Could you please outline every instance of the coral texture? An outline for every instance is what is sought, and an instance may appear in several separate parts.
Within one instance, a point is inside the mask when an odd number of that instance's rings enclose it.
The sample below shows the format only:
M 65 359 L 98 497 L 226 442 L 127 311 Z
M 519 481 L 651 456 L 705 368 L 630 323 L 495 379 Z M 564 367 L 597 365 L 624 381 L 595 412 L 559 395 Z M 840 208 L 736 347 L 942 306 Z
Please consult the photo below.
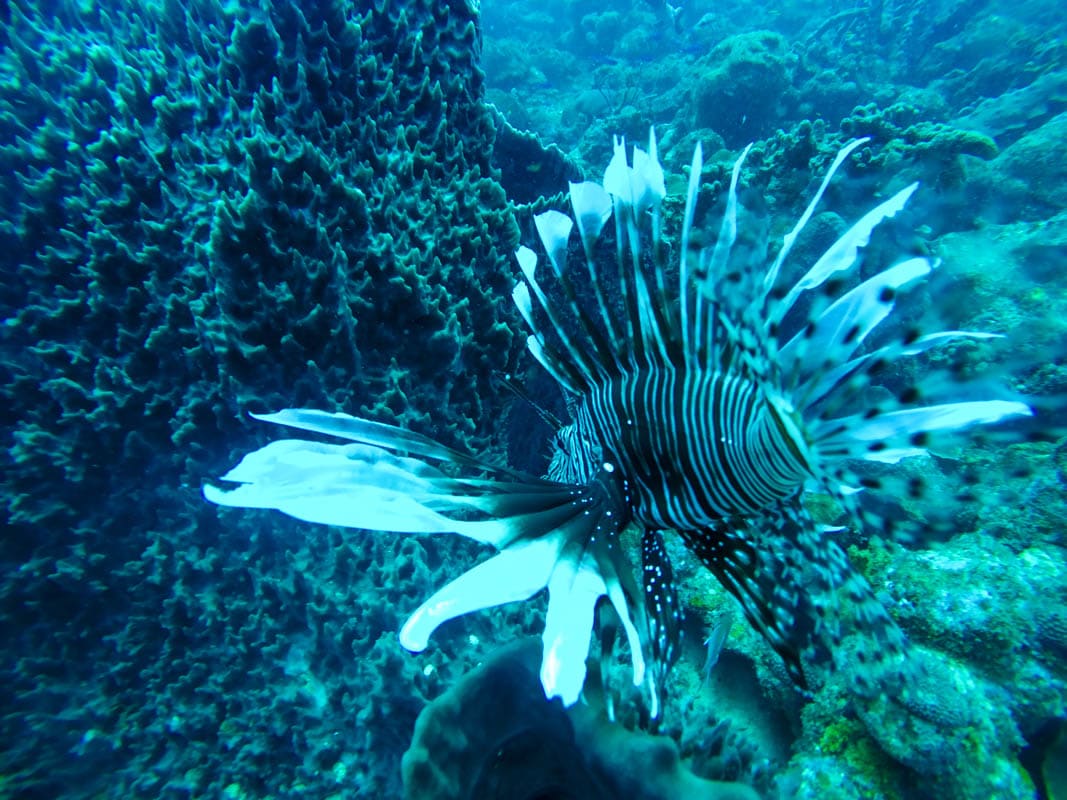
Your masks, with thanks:
M 419 664 L 401 660 L 393 631 L 407 600 L 389 588 L 397 581 L 437 584 L 449 555 L 430 544 L 355 541 L 321 533 L 309 542 L 293 526 L 203 513 L 198 485 L 254 436 L 245 413 L 291 403 L 341 408 L 407 424 L 472 449 L 492 450 L 491 426 L 502 400 L 490 377 L 517 353 L 503 309 L 511 281 L 506 259 L 518 236 L 493 159 L 496 126 L 482 99 L 478 18 L 466 2 L 282 3 L 230 4 L 200 0 L 188 3 L 13 3 L 6 13 L 0 57 L 0 260 L 3 266 L 3 498 L 9 534 L 2 544 L 3 704 L 1 771 L 9 788 L 55 796 L 81 781 L 129 794 L 253 792 L 283 796 L 301 786 L 324 796 L 326 787 L 387 797 L 419 703 L 411 688 Z

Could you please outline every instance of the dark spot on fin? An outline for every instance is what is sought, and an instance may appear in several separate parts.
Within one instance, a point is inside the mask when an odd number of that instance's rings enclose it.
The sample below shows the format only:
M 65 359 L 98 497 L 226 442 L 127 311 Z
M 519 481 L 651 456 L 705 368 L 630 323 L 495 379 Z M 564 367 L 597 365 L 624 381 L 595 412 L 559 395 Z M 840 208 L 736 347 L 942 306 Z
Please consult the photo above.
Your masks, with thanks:
M 692 549 L 723 584 L 741 603 L 747 618 L 781 657 L 793 681 L 805 690 L 814 676 L 826 668 L 846 672 L 853 690 L 865 693 L 900 689 L 898 677 L 907 671 L 907 641 L 863 577 L 856 571 L 831 534 L 821 531 L 798 501 L 791 501 L 748 523 L 683 534 Z
M 691 549 L 720 582 L 740 603 L 746 618 L 763 636 L 782 660 L 791 678 L 798 687 L 805 690 L 809 687 L 801 663 L 801 653 L 804 648 L 804 638 L 795 624 L 797 617 L 796 601 L 800 596 L 788 591 L 788 582 L 777 579 L 786 569 L 786 565 L 771 558 L 770 554 L 755 547 L 752 539 L 745 530 L 734 530 L 729 524 L 711 529 L 682 532 Z

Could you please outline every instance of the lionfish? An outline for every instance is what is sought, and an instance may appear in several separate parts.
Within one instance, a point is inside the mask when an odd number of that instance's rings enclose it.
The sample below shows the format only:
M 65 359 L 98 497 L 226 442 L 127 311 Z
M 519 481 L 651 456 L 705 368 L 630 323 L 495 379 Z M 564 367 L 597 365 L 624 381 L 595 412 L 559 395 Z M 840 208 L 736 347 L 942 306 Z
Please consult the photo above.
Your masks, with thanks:
M 902 210 L 918 185 L 909 185 L 862 216 L 795 282 L 785 282 L 782 267 L 837 170 L 866 138 L 841 148 L 813 197 L 773 258 L 738 256 L 738 181 L 748 148 L 733 165 L 723 218 L 713 246 L 698 246 L 693 231 L 703 158 L 698 144 L 693 155 L 677 253 L 670 255 L 660 210 L 667 191 L 653 131 L 647 151 L 634 147 L 631 161 L 619 137 L 602 183 L 571 183 L 573 218 L 552 209 L 534 218 L 550 267 L 548 293 L 537 278 L 537 254 L 523 246 L 515 254 L 522 274 L 512 298 L 529 329 L 528 349 L 566 394 L 572 420 L 555 425 L 553 459 L 544 478 L 489 463 L 400 428 L 340 413 L 290 409 L 254 418 L 348 441 L 347 445 L 285 438 L 249 454 L 221 480 L 241 485 L 228 490 L 206 485 L 205 498 L 223 506 L 274 509 L 308 522 L 402 533 L 455 533 L 493 546 L 498 552 L 436 592 L 403 624 L 399 640 L 409 651 L 423 651 L 437 626 L 462 614 L 528 598 L 548 587 L 541 680 L 547 697 L 574 704 L 583 688 L 594 625 L 610 603 L 628 641 L 634 685 L 647 689 L 652 718 L 659 713 L 665 676 L 677 655 L 680 606 L 661 532 L 673 530 L 740 604 L 748 621 L 772 646 L 799 687 L 807 686 L 806 665 L 828 658 L 867 665 L 858 675 L 902 674 L 907 641 L 827 528 L 817 523 L 803 500 L 809 491 L 831 496 L 860 525 L 886 527 L 892 520 L 862 504 L 862 497 L 881 488 L 862 462 L 892 463 L 928 452 L 930 438 L 1033 413 L 1027 403 L 1008 397 L 952 398 L 953 379 L 935 375 L 924 378 L 923 391 L 871 392 L 879 378 L 903 360 L 962 337 L 987 338 L 993 334 L 967 331 L 903 332 L 878 346 L 864 342 L 893 311 L 897 294 L 926 278 L 938 264 L 924 257 L 908 258 L 864 280 L 845 281 L 878 224 Z M 591 296 L 584 305 L 566 266 L 568 243 L 577 224 Z M 631 525 L 641 531 L 642 570 L 636 577 L 619 536 Z M 614 214 L 615 267 L 602 275 L 597 242 Z M 843 655 L 842 624 L 852 619 L 860 643 Z

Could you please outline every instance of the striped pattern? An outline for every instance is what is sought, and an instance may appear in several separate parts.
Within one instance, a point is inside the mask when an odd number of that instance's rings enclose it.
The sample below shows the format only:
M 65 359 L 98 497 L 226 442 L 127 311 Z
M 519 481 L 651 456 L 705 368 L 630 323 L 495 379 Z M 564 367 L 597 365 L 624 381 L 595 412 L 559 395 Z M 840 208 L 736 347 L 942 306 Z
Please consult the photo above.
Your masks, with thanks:
M 603 462 L 601 449 L 596 443 L 596 439 L 590 438 L 589 431 L 583 430 L 576 424 L 557 427 L 551 441 L 551 458 L 545 477 L 549 480 L 562 484 L 582 486 L 591 482 L 601 468 Z
M 548 292 L 538 282 L 536 253 L 525 247 L 516 252 L 523 278 L 511 295 L 530 331 L 529 350 L 566 392 L 573 422 L 566 425 L 542 409 L 538 413 L 556 432 L 547 480 L 486 462 L 396 427 L 338 413 L 291 409 L 256 418 L 345 442 L 341 444 L 283 438 L 249 454 L 222 479 L 236 488 L 204 487 L 205 498 L 220 505 L 274 509 L 309 522 L 402 533 L 453 533 L 490 545 L 498 552 L 437 591 L 416 610 L 400 632 L 403 646 L 420 652 L 436 627 L 464 613 L 526 599 L 548 588 L 541 680 L 547 695 L 570 705 L 580 698 L 593 630 L 599 630 L 602 679 L 606 682 L 618 621 L 629 648 L 634 684 L 648 689 L 653 718 L 659 713 L 667 673 L 678 654 L 682 614 L 662 530 L 673 529 L 740 604 L 748 621 L 778 653 L 796 684 L 806 687 L 811 666 L 830 666 L 846 675 L 855 691 L 877 693 L 899 688 L 909 660 L 906 640 L 828 530 L 815 523 L 801 499 L 806 485 L 817 484 L 862 526 L 885 533 L 894 520 L 860 506 L 860 498 L 888 487 L 853 467 L 861 461 L 889 464 L 925 453 L 930 439 L 1033 413 L 1025 402 L 991 391 L 988 399 L 954 399 L 959 386 L 953 373 L 924 371 L 920 386 L 869 405 L 867 392 L 893 364 L 961 338 L 990 338 L 979 331 L 940 331 L 869 346 L 864 339 L 893 312 L 897 294 L 928 275 L 937 264 L 921 257 L 900 262 L 844 290 L 875 227 L 904 208 L 916 185 L 907 186 L 863 215 L 797 279 L 787 283 L 783 264 L 836 171 L 864 140 L 842 147 L 812 199 L 768 266 L 747 254 L 735 258 L 739 178 L 744 155 L 734 164 L 720 232 L 713 247 L 690 249 L 702 163 L 699 145 L 692 160 L 675 285 L 668 287 L 667 253 L 659 212 L 666 190 L 652 135 L 647 153 L 635 148 L 631 166 L 621 139 L 602 182 L 571 185 L 574 222 L 556 210 L 534 218 L 552 269 Z M 578 228 L 592 298 L 585 304 L 572 279 L 581 269 L 566 264 L 570 234 Z M 642 568 L 637 576 L 620 538 L 633 520 L 642 528 Z M 604 268 L 597 238 L 614 215 L 615 268 Z M 900 496 L 919 497 L 923 489 L 908 482 Z
M 937 265 L 921 257 L 903 261 L 841 293 L 839 275 L 853 270 L 875 227 L 899 212 L 917 187 L 914 183 L 877 205 L 852 226 L 794 283 L 783 284 L 783 264 L 835 173 L 865 140 L 856 140 L 840 150 L 814 196 L 769 265 L 744 255 L 735 259 L 739 178 L 747 149 L 733 166 L 724 217 L 714 247 L 690 250 L 702 162 L 699 144 L 693 156 L 682 231 L 677 286 L 669 289 L 659 208 L 666 192 L 652 134 L 647 153 L 635 148 L 631 167 L 620 139 L 601 187 L 572 183 L 571 196 L 597 309 L 591 314 L 580 304 L 563 263 L 572 226 L 553 211 L 536 225 L 565 302 L 552 302 L 536 278 L 537 255 L 525 247 L 516 254 L 525 280 L 512 295 L 531 330 L 530 351 L 569 395 L 574 419 L 553 475 L 617 485 L 627 511 L 646 531 L 677 530 L 693 552 L 740 602 L 749 621 L 778 652 L 797 685 L 806 686 L 801 654 L 814 661 L 837 657 L 835 641 L 843 596 L 867 639 L 866 671 L 897 674 L 906 655 L 902 635 L 841 551 L 807 515 L 800 498 L 807 483 L 818 484 L 860 522 L 887 531 L 891 521 L 863 509 L 850 487 L 874 485 L 849 468 L 849 460 L 893 461 L 925 451 L 917 444 L 933 431 L 953 431 L 1031 412 L 1018 401 L 975 401 L 907 407 L 907 401 L 864 409 L 863 393 L 885 364 L 959 337 L 981 338 L 984 334 L 951 330 L 856 355 L 866 336 L 891 314 L 898 292 L 927 275 Z M 675 645 L 663 637 L 676 635 L 662 616 L 666 551 L 653 547 L 658 568 L 645 574 L 652 672 L 662 681 Z M 595 247 L 603 224 L 615 215 L 616 303 L 608 299 Z M 814 299 L 805 306 L 797 301 L 807 291 Z M 650 221 L 651 235 L 643 241 L 642 230 Z M 838 417 L 846 407 L 861 412 Z
M 800 455 L 801 443 L 793 441 L 778 412 L 753 382 L 715 372 L 661 368 L 622 373 L 594 387 L 576 411 L 577 428 L 589 432 L 583 439 L 600 443 L 606 460 L 614 463 L 631 486 L 634 514 L 641 523 L 653 528 L 700 529 L 727 519 L 757 513 L 797 493 L 808 473 Z

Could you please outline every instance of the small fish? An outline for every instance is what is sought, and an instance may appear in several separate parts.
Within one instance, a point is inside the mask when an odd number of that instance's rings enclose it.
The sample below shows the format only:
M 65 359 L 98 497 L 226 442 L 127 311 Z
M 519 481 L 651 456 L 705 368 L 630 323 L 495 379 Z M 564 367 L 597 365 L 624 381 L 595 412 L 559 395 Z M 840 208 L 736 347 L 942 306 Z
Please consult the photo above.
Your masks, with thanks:
M 616 66 L 622 63 L 620 59 L 607 53 L 591 53 L 587 55 L 587 60 L 593 64 L 599 66 Z
M 703 671 L 703 687 L 707 687 L 710 681 L 711 672 L 717 663 L 733 623 L 733 613 L 728 609 L 724 609 L 718 616 L 716 623 L 704 642 L 707 649 L 707 653 Z
M 679 240 L 668 248 L 660 209 L 667 190 L 652 132 L 647 151 L 634 147 L 631 160 L 620 138 L 602 181 L 571 184 L 573 217 L 552 209 L 534 217 L 549 266 L 538 271 L 538 255 L 522 246 L 515 255 L 521 274 L 511 297 L 530 331 L 527 348 L 567 396 L 571 419 L 558 425 L 552 466 L 543 478 L 489 463 L 403 429 L 343 414 L 294 408 L 254 418 L 346 441 L 342 444 L 283 438 L 247 455 L 222 479 L 236 488 L 204 487 L 205 498 L 219 505 L 275 509 L 308 522 L 396 532 L 453 533 L 492 545 L 498 552 L 439 590 L 415 611 L 399 632 L 403 647 L 421 652 L 438 626 L 459 615 L 548 592 L 541 679 L 546 695 L 570 704 L 579 700 L 596 619 L 611 608 L 630 650 L 634 686 L 644 687 L 653 719 L 660 713 L 664 680 L 678 649 L 679 607 L 661 532 L 672 529 L 740 604 L 748 623 L 767 640 L 801 690 L 816 667 L 849 669 L 860 691 L 882 691 L 907 667 L 907 641 L 835 540 L 814 521 L 803 500 L 812 488 L 835 499 L 858 526 L 891 533 L 894 520 L 862 504 L 864 494 L 894 499 L 862 466 L 866 462 L 883 465 L 924 454 L 933 437 L 1032 415 L 1028 404 L 970 387 L 967 399 L 957 399 L 953 374 L 926 369 L 919 388 L 890 391 L 876 405 L 865 401 L 869 387 L 894 367 L 947 342 L 990 335 L 966 331 L 900 332 L 872 346 L 867 337 L 893 314 L 898 295 L 926 278 L 938 264 L 924 257 L 907 258 L 861 280 L 858 255 L 877 226 L 903 209 L 918 185 L 906 186 L 867 212 L 799 274 L 782 268 L 836 172 L 866 139 L 841 148 L 813 197 L 771 261 L 736 253 L 739 179 L 748 149 L 734 163 L 718 238 L 708 247 L 696 246 L 693 231 L 703 158 L 699 144 L 692 159 Z M 632 526 L 642 532 L 643 576 L 635 575 L 621 537 Z M 614 216 L 614 247 L 598 248 L 601 232 Z M 580 233 L 577 264 L 566 265 L 573 227 Z M 839 644 L 847 621 L 852 649 L 846 658 Z M 576 289 L 583 261 L 588 285 L 581 295 Z
M 682 12 L 683 8 L 681 3 L 674 5 L 669 0 L 665 0 L 665 6 L 667 10 L 669 20 L 675 32 L 679 34 L 683 33 L 682 26 Z

